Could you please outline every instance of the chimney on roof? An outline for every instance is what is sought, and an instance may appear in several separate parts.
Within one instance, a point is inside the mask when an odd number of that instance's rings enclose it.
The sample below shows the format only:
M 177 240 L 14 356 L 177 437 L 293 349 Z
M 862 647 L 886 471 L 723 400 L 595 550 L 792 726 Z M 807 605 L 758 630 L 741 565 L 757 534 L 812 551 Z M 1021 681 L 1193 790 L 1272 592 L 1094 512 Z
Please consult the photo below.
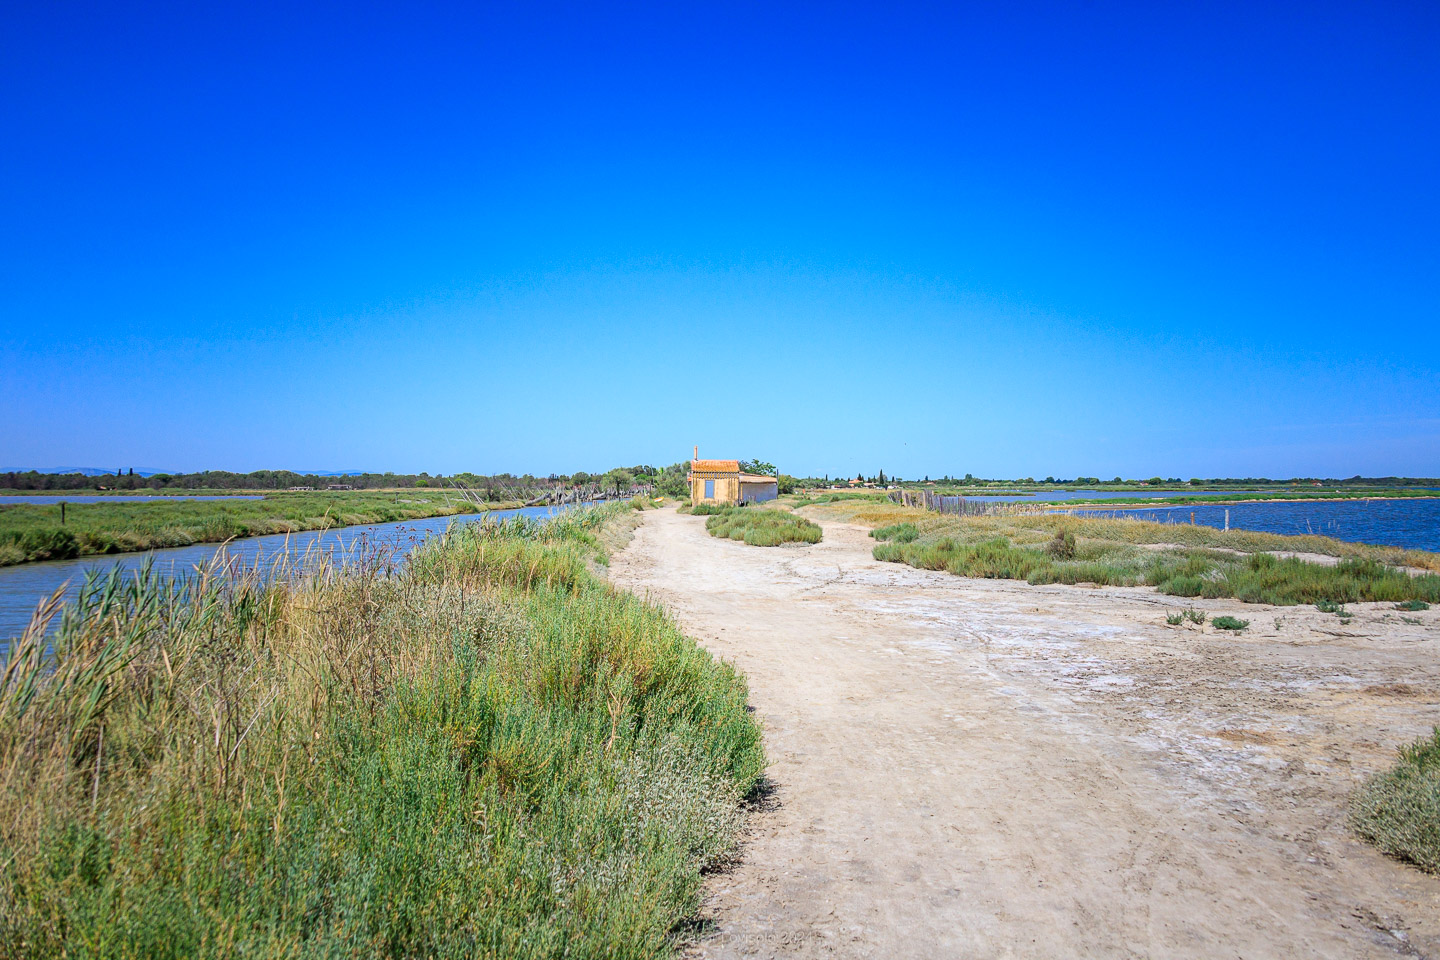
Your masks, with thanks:
M 694 455 L 693 459 L 698 460 L 698 444 L 694 448 Z

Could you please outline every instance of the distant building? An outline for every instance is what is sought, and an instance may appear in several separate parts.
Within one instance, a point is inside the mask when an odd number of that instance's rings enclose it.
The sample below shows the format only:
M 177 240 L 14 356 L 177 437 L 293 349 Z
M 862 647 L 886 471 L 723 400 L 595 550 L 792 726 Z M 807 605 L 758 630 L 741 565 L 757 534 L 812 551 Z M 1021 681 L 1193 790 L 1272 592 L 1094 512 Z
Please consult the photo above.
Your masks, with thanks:
M 336 484 L 327 484 L 327 490 L 332 491 L 348 491 L 356 489 L 350 484 Z
M 702 460 L 697 457 L 692 460 L 689 480 L 692 504 L 735 505 L 748 502 L 765 502 L 778 498 L 778 479 L 772 476 L 744 473 L 738 460 Z
M 288 492 L 306 492 L 315 490 L 314 486 L 292 486 L 288 488 Z

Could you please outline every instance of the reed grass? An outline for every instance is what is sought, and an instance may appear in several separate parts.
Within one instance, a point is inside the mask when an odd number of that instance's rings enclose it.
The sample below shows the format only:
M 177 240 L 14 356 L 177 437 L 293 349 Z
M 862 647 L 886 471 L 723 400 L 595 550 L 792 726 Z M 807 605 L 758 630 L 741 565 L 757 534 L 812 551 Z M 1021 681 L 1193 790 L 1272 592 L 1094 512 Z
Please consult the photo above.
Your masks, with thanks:
M 823 535 L 819 525 L 809 520 L 784 511 L 747 507 L 723 507 L 708 517 L 705 528 L 711 535 L 724 539 L 740 540 L 749 545 L 760 546 L 777 546 L 787 542 L 818 543 Z
M 460 498 L 448 498 L 438 493 L 375 493 L 359 491 L 330 493 L 280 493 L 258 500 L 204 501 L 169 500 L 144 502 L 67 504 L 62 525 L 59 505 L 0 505 L 0 565 L 180 546 L 254 536 L 479 512 L 479 507 Z
M 618 505 L 564 515 L 548 523 L 457 524 L 393 573 L 367 558 L 235 571 L 218 559 L 182 582 L 141 575 L 91 580 L 67 609 L 52 601 L 13 648 L 0 676 L 0 957 L 655 957 L 672 953 L 679 925 L 697 906 L 701 871 L 730 855 L 742 798 L 758 780 L 764 761 L 743 678 L 685 637 L 661 609 L 607 585 L 589 572 L 604 524 L 630 507 Z M 61 625 L 47 642 L 44 625 L 57 616 Z

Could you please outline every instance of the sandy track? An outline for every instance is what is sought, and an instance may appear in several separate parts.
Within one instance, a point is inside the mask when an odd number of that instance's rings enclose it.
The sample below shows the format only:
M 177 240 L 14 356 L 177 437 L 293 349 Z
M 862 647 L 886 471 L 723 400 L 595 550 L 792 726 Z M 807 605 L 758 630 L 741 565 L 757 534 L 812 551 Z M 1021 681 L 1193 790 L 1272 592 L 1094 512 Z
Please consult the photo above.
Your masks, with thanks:
M 1327 957 L 1440 955 L 1440 883 L 1355 842 L 1344 829 L 1344 797 L 1360 776 L 1387 764 L 1395 746 L 1440 722 L 1436 610 L 1407 625 L 1381 605 L 1360 605 L 1349 627 L 1316 611 L 1204 601 L 1209 611 L 1237 613 L 1255 624 L 1243 637 L 1167 627 L 1162 614 L 1185 603 L 1141 589 L 1094 589 L 965 579 L 873 561 L 864 529 L 827 522 L 824 542 L 813 547 L 755 548 L 707 536 L 702 519 L 654 512 L 611 566 L 614 582 L 667 604 L 690 633 L 749 675 L 754 706 L 764 723 L 774 791 L 755 813 L 741 863 L 709 880 L 706 908 L 709 929 L 693 951 L 714 957 L 1001 957 L 1062 956 Z

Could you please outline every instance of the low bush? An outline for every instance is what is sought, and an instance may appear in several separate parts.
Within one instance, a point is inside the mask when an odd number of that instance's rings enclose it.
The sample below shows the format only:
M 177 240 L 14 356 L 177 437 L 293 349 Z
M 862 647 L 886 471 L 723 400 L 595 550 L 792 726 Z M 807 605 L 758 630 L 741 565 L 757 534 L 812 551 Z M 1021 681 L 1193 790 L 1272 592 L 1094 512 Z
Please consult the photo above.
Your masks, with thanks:
M 774 546 L 789 542 L 818 543 L 822 536 L 822 529 L 812 521 L 787 512 L 749 507 L 728 507 L 709 517 L 705 528 L 713 536 L 744 541 L 747 545 Z
M 872 530 L 870 534 L 874 539 L 881 541 L 891 541 L 899 543 L 908 543 L 918 539 L 920 534 L 917 526 L 913 523 L 904 522 Z
M 1416 612 L 1430 609 L 1430 604 L 1424 601 L 1418 600 L 1410 600 L 1396 604 L 1395 609 L 1403 611 Z
M 1389 770 L 1369 778 L 1354 794 L 1351 801 L 1351 823 L 1358 835 L 1389 855 L 1408 861 L 1431 873 L 1440 873 L 1440 727 L 1431 734 L 1399 749 L 1396 765 Z
M 1229 616 L 1217 616 L 1211 621 L 1212 625 L 1218 629 L 1232 631 L 1242 631 L 1249 626 L 1250 621 L 1239 619 Z

